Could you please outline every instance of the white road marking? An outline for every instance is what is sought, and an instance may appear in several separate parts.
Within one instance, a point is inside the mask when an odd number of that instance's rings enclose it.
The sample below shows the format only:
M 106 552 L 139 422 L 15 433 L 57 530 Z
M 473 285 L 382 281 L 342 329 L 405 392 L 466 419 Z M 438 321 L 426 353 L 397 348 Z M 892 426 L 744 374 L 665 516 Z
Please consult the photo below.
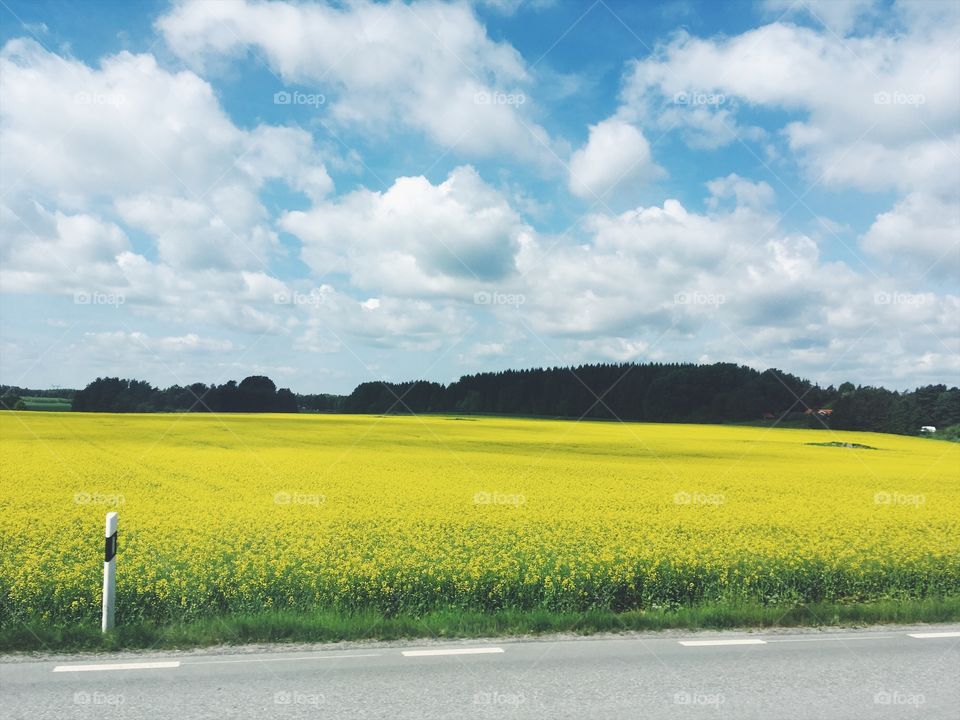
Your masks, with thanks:
M 209 660 L 185 661 L 184 665 L 209 664 L 259 663 L 264 662 L 297 661 L 328 660 L 343 658 L 374 657 L 379 656 L 378 652 L 368 654 L 355 654 L 321 655 L 273 658 L 258 658 L 226 660 Z
M 488 648 L 451 648 L 441 649 L 419 650 L 402 651 L 402 655 L 409 657 L 430 656 L 456 655 L 475 654 L 503 653 L 504 649 L 497 647 L 490 647 Z
M 679 641 L 680 645 L 691 647 L 708 646 L 746 645 L 751 645 L 766 644 L 766 640 L 756 639 L 727 639 L 725 640 L 703 640 Z
M 960 637 L 960 632 L 931 632 L 929 633 L 920 633 L 908 634 L 909 637 L 922 639 L 935 638 L 943 638 Z
M 832 637 L 800 638 L 768 639 L 766 642 L 771 643 L 799 642 L 841 641 L 861 641 L 866 640 L 889 639 L 898 637 L 894 635 L 873 635 L 860 637 L 856 636 Z
M 165 668 L 175 668 L 180 666 L 180 661 L 158 661 L 156 662 L 139 662 L 104 664 L 68 665 L 61 665 L 54 667 L 53 672 L 76 672 L 99 671 L 126 670 L 160 669 Z

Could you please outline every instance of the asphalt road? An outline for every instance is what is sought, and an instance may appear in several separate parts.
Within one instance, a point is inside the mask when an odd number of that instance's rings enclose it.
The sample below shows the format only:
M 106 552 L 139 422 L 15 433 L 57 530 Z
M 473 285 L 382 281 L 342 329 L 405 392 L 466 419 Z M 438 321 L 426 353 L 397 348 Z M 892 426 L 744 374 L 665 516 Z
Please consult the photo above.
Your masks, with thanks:
M 865 719 L 876 718 L 960 718 L 960 625 L 821 632 L 719 633 L 614 636 L 553 640 L 498 640 L 358 645 L 319 650 L 279 646 L 218 652 L 158 653 L 8 659 L 0 665 L 0 718 L 127 718 L 249 718 L 258 720 L 304 718 L 624 718 L 650 720 L 660 718 Z

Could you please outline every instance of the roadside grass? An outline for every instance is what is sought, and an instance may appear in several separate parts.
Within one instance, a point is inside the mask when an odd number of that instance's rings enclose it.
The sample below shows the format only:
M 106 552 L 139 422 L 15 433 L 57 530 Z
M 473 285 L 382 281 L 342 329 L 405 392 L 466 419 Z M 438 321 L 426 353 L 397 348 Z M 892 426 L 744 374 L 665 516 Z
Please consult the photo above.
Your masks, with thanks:
M 26 410 L 37 411 L 68 412 L 72 410 L 72 402 L 69 398 L 25 396 L 21 398 Z
M 561 633 L 583 635 L 606 632 L 793 627 L 844 627 L 878 624 L 899 624 L 960 622 L 960 596 L 917 600 L 886 600 L 868 603 L 816 603 L 801 605 L 773 605 L 718 603 L 671 609 L 655 609 L 617 613 L 599 610 L 576 613 L 558 613 L 545 610 L 519 611 L 505 610 L 494 613 L 467 612 L 455 609 L 432 612 L 422 616 L 402 615 L 387 617 L 373 613 L 345 614 L 320 610 L 313 614 L 274 612 L 203 618 L 182 623 L 158 624 L 143 622 L 119 626 L 105 637 L 96 623 L 60 626 L 39 622 L 0 628 L 0 652 L 55 652 L 190 648 L 207 646 L 258 643 L 323 642 L 373 640 L 470 638 L 541 635 Z

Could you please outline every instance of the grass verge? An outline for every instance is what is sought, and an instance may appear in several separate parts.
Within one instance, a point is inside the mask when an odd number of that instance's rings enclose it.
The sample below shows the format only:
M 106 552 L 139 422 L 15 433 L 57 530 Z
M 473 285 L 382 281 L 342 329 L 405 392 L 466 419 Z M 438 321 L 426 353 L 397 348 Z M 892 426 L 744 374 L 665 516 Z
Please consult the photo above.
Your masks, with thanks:
M 802 605 L 706 604 L 687 608 L 634 611 L 618 613 L 600 610 L 576 613 L 559 613 L 543 610 L 484 613 L 455 610 L 438 611 L 419 616 L 386 617 L 371 613 L 346 614 L 324 611 L 308 614 L 275 612 L 205 618 L 182 623 L 158 624 L 144 622 L 122 625 L 106 636 L 101 635 L 98 623 L 65 627 L 39 623 L 0 628 L 0 652 L 33 651 L 58 651 L 189 648 L 223 644 L 344 641 L 349 640 L 391 640 L 407 638 L 462 638 L 569 633 L 587 635 L 601 632 L 646 631 L 673 629 L 704 629 L 855 626 L 890 623 L 960 622 L 960 596 L 906 601 L 894 600 L 852 604 L 822 603 Z

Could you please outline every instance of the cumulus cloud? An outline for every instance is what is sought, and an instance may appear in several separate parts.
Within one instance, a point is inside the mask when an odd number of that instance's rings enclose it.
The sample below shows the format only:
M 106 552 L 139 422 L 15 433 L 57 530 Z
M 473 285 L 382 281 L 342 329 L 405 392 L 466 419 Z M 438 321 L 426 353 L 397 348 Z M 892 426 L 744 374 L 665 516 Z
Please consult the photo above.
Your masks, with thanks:
M 917 192 L 908 195 L 890 210 L 878 216 L 860 241 L 864 249 L 889 264 L 899 266 L 906 265 L 921 272 L 923 276 L 960 278 L 960 205 L 955 201 L 923 193 Z
M 116 265 L 118 256 L 129 249 L 128 237 L 117 225 L 90 214 L 50 210 L 36 202 L 23 201 L 15 206 L 0 203 L 0 288 L 5 292 L 76 292 L 117 282 L 119 275 Z
M 637 182 L 654 178 L 662 174 L 663 170 L 653 162 L 649 144 L 641 131 L 628 123 L 615 119 L 609 119 L 590 127 L 588 140 L 585 146 L 572 154 L 569 169 L 569 188 L 574 195 L 590 199 L 601 199 L 619 187 L 625 192 L 630 190 Z
M 802 115 L 781 128 L 789 147 L 806 163 L 814 179 L 822 175 L 825 182 L 871 190 L 894 188 L 941 188 L 955 184 L 951 155 L 956 156 L 960 113 L 960 50 L 955 41 L 959 22 L 948 16 L 940 26 L 924 23 L 922 15 L 909 20 L 901 32 L 841 38 L 827 30 L 775 23 L 733 36 L 707 39 L 680 33 L 646 59 L 634 62 L 628 74 L 619 116 L 670 128 L 679 119 L 706 132 L 715 121 L 717 142 L 731 142 L 756 136 L 738 126 L 738 109 L 742 104 Z
M 875 15 L 879 8 L 879 0 L 800 0 L 764 0 L 763 7 L 771 14 L 778 18 L 787 17 L 806 18 L 824 26 L 832 32 L 841 35 L 851 34 L 861 22 Z
M 514 258 L 527 226 L 500 193 L 486 183 L 471 166 L 455 168 L 445 181 L 434 186 L 424 177 L 400 177 L 384 193 L 360 189 L 335 201 L 314 205 L 310 210 L 286 213 L 280 224 L 303 241 L 303 258 L 316 273 L 347 272 L 355 286 L 409 296 L 439 294 L 464 297 L 472 294 L 477 286 L 502 280 L 514 272 Z
M 525 89 L 531 84 L 531 76 L 521 55 L 509 43 L 493 41 L 468 5 L 421 0 L 407 4 L 397 1 L 377 3 L 362 0 L 338 7 L 324 4 L 245 0 L 228 3 L 188 0 L 177 5 L 156 24 L 172 50 L 195 67 L 204 68 L 239 56 L 252 47 L 286 83 L 305 86 L 325 95 L 330 114 L 341 126 L 376 134 L 392 127 L 413 127 L 436 143 L 476 157 L 511 151 L 527 158 L 552 159 L 544 148 L 551 140 L 527 112 L 533 103 Z
M 30 40 L 13 39 L 0 51 L 0 117 L 5 131 L 0 136 L 0 181 L 9 203 L 22 208 L 28 198 L 38 198 L 47 206 L 109 214 L 156 239 L 161 261 L 177 269 L 231 268 L 264 269 L 276 242 L 258 193 L 265 182 L 277 178 L 316 201 L 332 190 L 332 183 L 310 135 L 297 128 L 259 126 L 248 132 L 235 126 L 223 111 L 210 85 L 190 71 L 173 73 L 160 67 L 153 55 L 122 53 L 104 58 L 98 68 L 52 53 Z M 42 225 L 32 226 L 31 213 L 12 210 L 32 234 L 43 235 Z

